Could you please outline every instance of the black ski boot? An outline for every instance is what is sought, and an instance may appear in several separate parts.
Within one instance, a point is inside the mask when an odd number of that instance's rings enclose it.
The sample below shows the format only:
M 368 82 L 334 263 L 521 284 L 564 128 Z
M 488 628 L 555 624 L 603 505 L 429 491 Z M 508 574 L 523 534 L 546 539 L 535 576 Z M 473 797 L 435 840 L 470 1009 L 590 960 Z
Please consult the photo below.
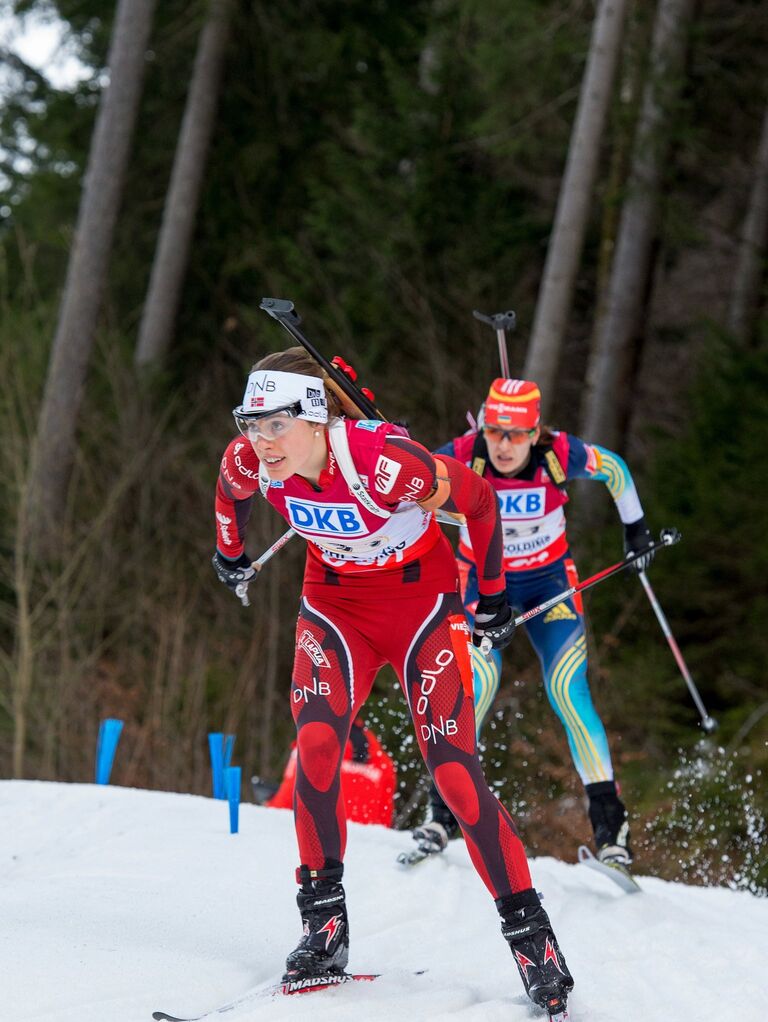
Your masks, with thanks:
M 428 808 L 425 821 L 411 832 L 413 839 L 418 842 L 418 850 L 426 855 L 433 855 L 441 852 L 446 848 L 448 843 L 459 831 L 459 825 L 456 819 L 441 797 L 433 781 L 430 787 Z
M 567 997 L 574 983 L 559 947 L 546 913 L 535 890 L 531 889 L 497 899 L 495 903 L 502 920 L 502 934 L 509 944 L 528 995 L 534 1003 L 548 1010 L 551 1018 L 568 1017 L 565 1013 Z
M 625 869 L 630 866 L 633 860 L 633 854 L 629 844 L 630 835 L 627 810 L 618 795 L 614 781 L 586 784 L 585 789 L 589 799 L 589 817 L 594 833 L 598 860 L 609 865 L 618 865 Z
M 347 964 L 349 955 L 349 937 L 345 895 L 341 881 L 344 866 L 336 860 L 326 860 L 326 868 L 319 870 L 311 870 L 303 864 L 297 871 L 297 881 L 302 885 L 297 897 L 303 925 L 303 934 L 296 949 L 289 954 L 286 961 L 286 971 L 282 981 L 288 981 L 331 973 L 342 973 Z

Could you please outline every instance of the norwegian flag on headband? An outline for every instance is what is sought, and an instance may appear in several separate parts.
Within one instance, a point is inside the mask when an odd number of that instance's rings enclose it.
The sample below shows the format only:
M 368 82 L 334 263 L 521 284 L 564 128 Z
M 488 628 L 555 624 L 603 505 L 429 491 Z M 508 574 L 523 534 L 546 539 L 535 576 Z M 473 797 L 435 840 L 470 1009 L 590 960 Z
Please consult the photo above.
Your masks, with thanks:
M 533 429 L 540 423 L 541 395 L 537 384 L 531 381 L 497 378 L 492 382 L 484 407 L 484 424 L 504 428 Z
M 242 404 L 234 410 L 235 414 L 248 414 L 265 413 L 272 409 L 281 409 L 298 403 L 301 408 L 298 417 L 312 421 L 325 423 L 328 419 L 327 402 L 322 378 L 295 373 L 272 370 L 253 370 L 249 376 Z

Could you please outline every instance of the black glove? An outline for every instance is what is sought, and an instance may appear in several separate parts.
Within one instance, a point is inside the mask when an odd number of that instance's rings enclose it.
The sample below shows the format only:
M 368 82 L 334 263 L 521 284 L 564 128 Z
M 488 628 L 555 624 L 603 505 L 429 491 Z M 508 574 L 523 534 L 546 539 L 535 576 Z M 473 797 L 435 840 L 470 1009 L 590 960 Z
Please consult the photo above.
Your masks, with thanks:
M 474 619 L 474 626 L 472 636 L 473 644 L 479 648 L 484 637 L 490 640 L 492 648 L 502 650 L 511 642 L 515 629 L 515 618 L 507 600 L 506 591 L 491 596 L 481 595 L 478 601 Z
M 625 555 L 632 554 L 645 548 L 653 542 L 653 536 L 648 528 L 644 516 L 635 522 L 624 525 L 624 547 Z M 654 555 L 654 551 L 650 551 L 643 556 L 634 561 L 631 567 L 635 572 L 646 571 L 652 562 Z
M 232 592 L 236 592 L 238 585 L 249 581 L 257 574 L 251 565 L 251 560 L 244 552 L 239 558 L 232 560 L 224 557 L 217 550 L 213 556 L 212 563 L 219 580 L 229 588 Z

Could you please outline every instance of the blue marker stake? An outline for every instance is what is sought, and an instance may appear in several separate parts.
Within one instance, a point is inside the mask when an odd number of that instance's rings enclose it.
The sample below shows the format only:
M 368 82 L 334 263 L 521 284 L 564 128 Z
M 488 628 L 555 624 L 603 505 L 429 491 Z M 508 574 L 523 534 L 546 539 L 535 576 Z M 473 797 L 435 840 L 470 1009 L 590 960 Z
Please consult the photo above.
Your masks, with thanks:
M 95 783 L 105 785 L 109 783 L 111 771 L 116 750 L 123 726 L 123 720 L 110 718 L 101 721 L 99 729 L 96 754 Z
M 208 734 L 213 782 L 213 797 L 222 800 L 227 798 L 225 778 L 225 772 L 231 762 L 235 736 L 216 732 Z
M 223 739 L 224 737 L 222 733 L 209 733 L 208 738 L 212 772 L 213 797 L 217 799 L 223 799 L 226 797 L 224 775 L 223 748 Z
M 226 775 L 227 795 L 229 803 L 230 831 L 233 834 L 238 833 L 240 796 L 241 786 L 241 767 L 228 767 L 226 770 Z

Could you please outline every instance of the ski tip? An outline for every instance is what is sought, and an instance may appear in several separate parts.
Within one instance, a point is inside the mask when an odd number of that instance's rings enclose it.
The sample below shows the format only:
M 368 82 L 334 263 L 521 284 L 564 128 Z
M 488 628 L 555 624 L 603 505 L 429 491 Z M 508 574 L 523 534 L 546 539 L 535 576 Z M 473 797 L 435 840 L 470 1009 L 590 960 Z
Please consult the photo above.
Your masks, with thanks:
M 152 1014 L 152 1018 L 157 1022 L 188 1022 L 188 1020 L 159 1011 L 154 1011 Z
M 568 1022 L 569 1016 L 564 996 L 559 994 L 549 998 L 545 1004 L 543 1005 L 548 1012 L 549 1022 Z
M 417 850 L 417 851 L 399 853 L 396 860 L 397 864 L 404 867 L 410 867 L 428 859 L 430 856 Z
M 612 880 L 628 894 L 639 893 L 643 890 L 628 869 L 619 863 L 602 861 L 595 856 L 588 847 L 583 845 L 578 847 L 578 862 L 602 874 Z
M 397 855 L 396 861 L 398 865 L 407 866 L 412 866 L 427 860 L 433 860 L 442 857 L 443 849 L 428 851 L 418 847 L 409 852 L 402 852 Z

